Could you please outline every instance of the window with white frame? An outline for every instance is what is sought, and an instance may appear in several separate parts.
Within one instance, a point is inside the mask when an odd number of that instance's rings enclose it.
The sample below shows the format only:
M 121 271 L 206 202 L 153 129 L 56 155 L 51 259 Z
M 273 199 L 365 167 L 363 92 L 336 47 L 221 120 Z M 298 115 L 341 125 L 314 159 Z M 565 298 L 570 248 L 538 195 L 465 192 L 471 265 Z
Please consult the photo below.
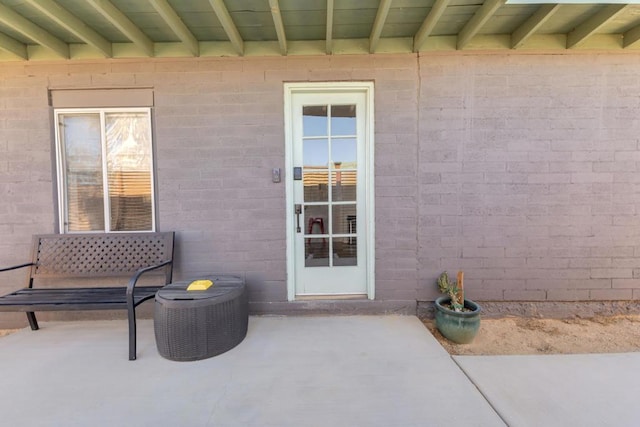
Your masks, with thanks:
M 87 232 L 155 231 L 155 215 L 151 120 L 149 108 L 85 108 L 81 109 L 55 109 L 60 217 L 60 228 L 63 233 Z

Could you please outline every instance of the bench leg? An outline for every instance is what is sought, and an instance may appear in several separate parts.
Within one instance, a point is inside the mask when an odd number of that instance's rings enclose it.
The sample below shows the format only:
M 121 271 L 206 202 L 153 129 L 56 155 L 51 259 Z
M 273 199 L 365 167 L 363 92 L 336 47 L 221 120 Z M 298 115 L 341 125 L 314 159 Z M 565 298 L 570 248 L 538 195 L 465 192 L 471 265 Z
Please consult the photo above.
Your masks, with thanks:
M 135 311 L 135 307 L 131 304 L 128 308 L 128 313 L 129 335 L 129 360 L 136 360 L 136 326 Z
M 39 328 L 34 312 L 26 312 L 27 317 L 31 328 L 33 330 L 38 330 Z

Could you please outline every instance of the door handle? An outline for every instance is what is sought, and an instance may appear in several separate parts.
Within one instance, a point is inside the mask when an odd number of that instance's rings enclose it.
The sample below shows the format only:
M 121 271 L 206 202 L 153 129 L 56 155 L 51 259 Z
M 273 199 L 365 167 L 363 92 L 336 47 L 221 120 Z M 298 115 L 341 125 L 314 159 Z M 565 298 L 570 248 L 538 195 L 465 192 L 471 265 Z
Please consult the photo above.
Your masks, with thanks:
M 302 212 L 302 205 L 300 204 L 295 204 L 294 210 L 296 217 L 296 232 L 299 233 L 301 232 L 300 221 L 300 215 Z

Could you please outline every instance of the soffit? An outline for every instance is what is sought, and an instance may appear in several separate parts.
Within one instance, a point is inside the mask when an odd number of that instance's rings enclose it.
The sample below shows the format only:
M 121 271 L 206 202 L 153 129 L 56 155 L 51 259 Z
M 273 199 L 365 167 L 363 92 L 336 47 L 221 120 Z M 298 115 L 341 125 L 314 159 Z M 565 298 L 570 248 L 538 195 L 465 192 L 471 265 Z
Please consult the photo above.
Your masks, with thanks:
M 324 55 L 474 50 L 508 50 L 541 51 L 596 50 L 601 51 L 634 50 L 640 48 L 640 5 L 599 3 L 583 4 L 548 3 L 540 4 L 511 4 L 500 0 L 129 0 L 0 0 L 0 61 L 67 60 L 101 58 L 228 56 Z

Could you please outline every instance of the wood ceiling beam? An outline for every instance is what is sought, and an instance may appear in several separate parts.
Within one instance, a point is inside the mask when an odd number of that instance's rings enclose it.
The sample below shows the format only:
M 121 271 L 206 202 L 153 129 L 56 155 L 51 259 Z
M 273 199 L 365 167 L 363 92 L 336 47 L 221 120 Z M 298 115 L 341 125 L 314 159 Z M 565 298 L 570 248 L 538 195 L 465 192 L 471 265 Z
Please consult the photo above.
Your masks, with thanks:
M 0 4 L 0 22 L 46 48 L 52 51 L 59 56 L 66 59 L 70 57 L 68 44 L 59 39 L 6 6 Z M 13 47 L 18 47 L 14 43 Z
M 607 6 L 577 27 L 567 35 L 567 49 L 578 47 L 581 44 L 589 37 L 595 33 L 604 25 L 626 9 L 630 5 L 620 4 L 612 4 Z
M 630 47 L 640 41 L 640 25 L 637 26 L 633 28 L 632 28 L 623 34 L 623 47 L 626 48 Z
M 154 44 L 142 31 L 108 0 L 86 0 L 90 5 L 122 33 L 126 37 L 137 46 L 143 50 L 148 56 L 154 56 Z
M 561 6 L 560 4 L 545 4 L 538 8 L 536 12 L 511 34 L 511 44 L 513 49 L 516 49 L 520 47 L 526 42 L 528 38 L 535 34 L 539 28 L 559 10 Z
M 45 15 L 50 19 L 89 45 L 97 49 L 107 58 L 112 57 L 112 44 L 107 40 L 91 28 L 87 26 L 84 22 L 52 0 L 26 0 L 30 5 Z
M 373 24 L 369 39 L 369 52 L 374 54 L 378 44 L 383 28 L 387 18 L 390 7 L 393 0 L 381 0 L 380 4 L 377 11 L 376 17 Z
M 223 0 L 208 0 L 233 46 L 240 56 L 244 55 L 244 42 L 225 5 Z
M 507 0 L 487 0 L 478 10 L 462 29 L 458 35 L 457 45 L 457 49 L 463 49 L 485 24 L 505 2 Z
M 279 44 L 282 55 L 287 55 L 287 41 L 283 22 L 279 6 L 278 0 L 269 0 L 270 7 L 272 16 L 274 23 Z
M 332 39 L 333 31 L 333 26 L 334 4 L 334 0 L 327 0 L 327 13 L 326 36 L 326 54 L 332 54 L 333 46 L 333 37 Z
M 423 22 L 420 28 L 414 37 L 413 44 L 413 51 L 418 52 L 429 36 L 430 36 L 438 22 L 448 6 L 451 2 L 451 0 L 436 0 L 430 11 Z
M 0 50 L 3 50 L 19 57 L 25 60 L 28 60 L 27 46 L 24 44 L 0 32 Z
M 182 20 L 171 6 L 166 0 L 148 0 L 152 6 L 158 13 L 173 32 L 189 50 L 194 56 L 199 56 L 199 43 L 192 33 L 187 27 Z

